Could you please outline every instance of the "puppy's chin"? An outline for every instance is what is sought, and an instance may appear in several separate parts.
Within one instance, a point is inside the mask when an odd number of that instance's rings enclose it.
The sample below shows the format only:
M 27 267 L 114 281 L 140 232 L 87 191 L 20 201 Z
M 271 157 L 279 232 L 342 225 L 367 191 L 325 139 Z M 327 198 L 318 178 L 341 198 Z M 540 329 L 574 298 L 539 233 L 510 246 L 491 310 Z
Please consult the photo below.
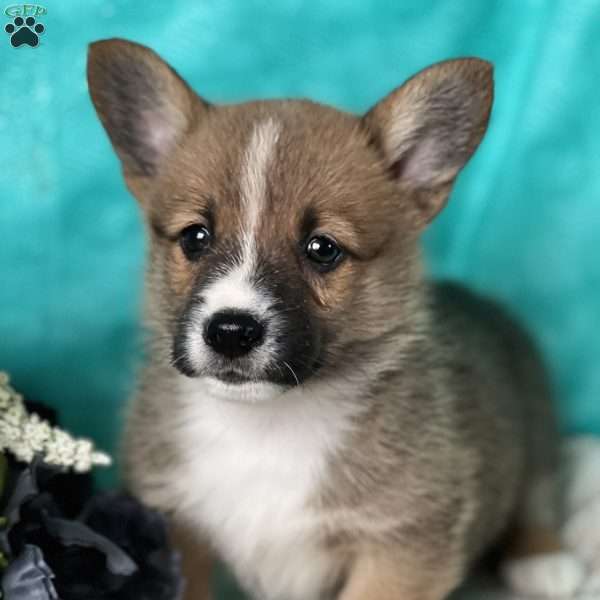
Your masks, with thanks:
M 271 401 L 276 399 L 284 393 L 288 386 L 267 382 L 246 382 L 232 383 L 210 376 L 198 378 L 203 387 L 210 396 L 218 400 L 249 404 L 257 404 Z

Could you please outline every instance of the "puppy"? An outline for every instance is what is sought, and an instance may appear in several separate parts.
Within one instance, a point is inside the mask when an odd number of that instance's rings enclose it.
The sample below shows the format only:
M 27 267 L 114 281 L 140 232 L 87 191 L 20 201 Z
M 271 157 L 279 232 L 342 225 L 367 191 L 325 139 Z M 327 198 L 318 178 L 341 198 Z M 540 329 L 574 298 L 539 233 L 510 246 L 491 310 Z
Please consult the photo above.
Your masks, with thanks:
M 418 73 L 360 117 L 306 100 L 280 100 L 216 106 L 196 95 L 178 74 L 149 49 L 121 39 L 91 45 L 88 64 L 89 87 L 95 108 L 122 164 L 126 184 L 141 206 L 150 240 L 147 285 L 148 359 L 130 409 L 125 440 L 128 485 L 147 503 L 170 514 L 184 558 L 189 600 L 208 598 L 211 555 L 224 559 L 250 595 L 267 600 L 442 600 L 459 585 L 473 562 L 511 527 L 524 554 L 561 550 L 556 537 L 559 501 L 556 483 L 557 433 L 546 378 L 538 354 L 527 336 L 501 308 L 456 285 L 431 283 L 424 277 L 418 246 L 421 232 L 446 203 L 454 181 L 484 136 L 492 103 L 492 67 L 486 61 L 470 58 L 443 62 Z

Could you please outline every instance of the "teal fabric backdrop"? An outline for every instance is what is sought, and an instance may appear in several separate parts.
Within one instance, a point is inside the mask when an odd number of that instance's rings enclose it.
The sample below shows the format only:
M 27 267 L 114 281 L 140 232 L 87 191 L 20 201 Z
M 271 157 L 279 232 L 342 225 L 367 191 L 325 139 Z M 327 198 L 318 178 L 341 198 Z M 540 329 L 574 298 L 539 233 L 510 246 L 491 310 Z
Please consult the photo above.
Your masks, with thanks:
M 47 27 L 39 47 L 10 47 L 8 34 L 0 32 L 0 367 L 11 371 L 15 385 L 28 395 L 61 408 L 64 423 L 78 433 L 94 437 L 103 447 L 114 449 L 120 426 L 123 403 L 132 386 L 139 345 L 139 316 L 144 245 L 137 207 L 122 183 L 118 164 L 88 100 L 85 77 L 86 44 L 95 39 L 117 36 L 148 44 L 165 57 L 209 100 L 227 102 L 259 97 L 306 96 L 360 113 L 419 68 L 439 60 L 460 55 L 477 55 L 495 62 L 497 93 L 491 128 L 478 154 L 461 177 L 447 209 L 426 235 L 425 244 L 431 271 L 463 280 L 506 301 L 537 334 L 551 366 L 566 431 L 600 431 L 600 3 L 596 0 L 411 1 L 221 0 L 154 2 L 91 0 L 84 2 L 43 2 L 48 14 L 38 18 Z

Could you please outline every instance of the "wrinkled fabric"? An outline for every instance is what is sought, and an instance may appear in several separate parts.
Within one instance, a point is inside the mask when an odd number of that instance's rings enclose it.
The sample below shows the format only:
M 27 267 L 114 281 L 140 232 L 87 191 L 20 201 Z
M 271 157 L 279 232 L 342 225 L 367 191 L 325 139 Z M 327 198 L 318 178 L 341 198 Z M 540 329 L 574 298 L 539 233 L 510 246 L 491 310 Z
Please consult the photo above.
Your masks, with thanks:
M 600 108 L 598 104 L 600 52 L 600 4 L 596 1 L 508 0 L 494 3 L 450 0 L 354 1 L 285 0 L 269 3 L 256 0 L 216 0 L 131 3 L 124 0 L 91 0 L 85 3 L 48 1 L 40 47 L 12 47 L 2 29 L 0 48 L 0 366 L 10 372 L 22 393 L 61 408 L 65 426 L 78 434 L 92 436 L 102 448 L 113 448 L 121 423 L 121 405 L 131 389 L 139 352 L 143 235 L 137 207 L 125 189 L 117 160 L 88 100 L 84 71 L 88 41 L 120 35 L 149 45 L 163 55 L 209 100 L 226 102 L 265 97 L 306 96 L 356 112 L 362 112 L 413 72 L 435 61 L 461 55 L 477 55 L 495 62 L 496 102 L 488 135 L 473 161 L 462 174 L 446 210 L 424 237 L 428 261 L 433 273 L 458 278 L 505 301 L 534 331 L 551 367 L 566 431 L 600 431 Z
M 22 551 L 8 566 L 2 574 L 1 585 L 4 600 L 59 600 L 56 591 L 52 582 L 53 574 L 44 559 L 41 551 L 38 547 L 31 545 L 26 545 Z
M 54 497 L 48 484 L 53 475 L 59 476 L 59 472 L 36 461 L 32 467 L 11 463 L 11 475 L 14 480 L 0 509 L 0 514 L 6 515 L 6 522 L 0 530 L 0 549 L 8 564 L 0 579 L 0 595 L 8 600 L 104 600 L 180 600 L 184 587 L 179 556 L 169 545 L 165 519 L 126 494 L 117 492 L 98 494 L 86 499 L 77 518 L 66 518 L 60 507 L 60 499 Z

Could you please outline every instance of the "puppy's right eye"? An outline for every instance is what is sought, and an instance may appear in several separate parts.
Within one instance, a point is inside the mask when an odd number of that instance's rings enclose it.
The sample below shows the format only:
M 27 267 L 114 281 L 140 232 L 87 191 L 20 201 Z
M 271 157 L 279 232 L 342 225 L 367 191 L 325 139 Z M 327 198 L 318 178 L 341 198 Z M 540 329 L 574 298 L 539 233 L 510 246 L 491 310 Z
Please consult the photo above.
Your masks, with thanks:
M 187 259 L 191 261 L 197 260 L 205 251 L 210 244 L 211 236 L 210 232 L 206 226 L 202 225 L 191 225 L 182 230 L 179 236 L 179 243 L 182 250 Z

